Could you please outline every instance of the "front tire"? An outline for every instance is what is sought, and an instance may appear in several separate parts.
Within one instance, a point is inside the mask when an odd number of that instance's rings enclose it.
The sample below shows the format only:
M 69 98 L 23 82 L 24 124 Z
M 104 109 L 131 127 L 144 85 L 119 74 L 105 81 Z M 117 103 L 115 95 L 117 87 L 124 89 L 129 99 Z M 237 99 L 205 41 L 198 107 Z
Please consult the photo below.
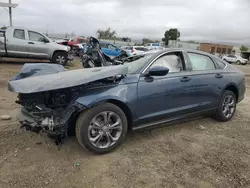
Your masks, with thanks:
M 235 94 L 232 91 L 226 90 L 223 94 L 220 101 L 218 108 L 215 115 L 215 119 L 219 121 L 224 122 L 228 121 L 234 116 L 236 109 L 236 103 L 237 103 Z
M 64 66 L 66 65 L 68 60 L 68 56 L 67 52 L 57 52 L 53 55 L 52 59 L 52 63 L 54 63 L 59 64 Z
M 119 146 L 124 140 L 127 133 L 128 125 L 126 116 L 122 110 L 117 106 L 113 104 L 109 103 L 103 103 L 88 110 L 81 113 L 76 123 L 76 137 L 81 146 L 85 149 L 93 153 L 102 154 L 110 152 Z

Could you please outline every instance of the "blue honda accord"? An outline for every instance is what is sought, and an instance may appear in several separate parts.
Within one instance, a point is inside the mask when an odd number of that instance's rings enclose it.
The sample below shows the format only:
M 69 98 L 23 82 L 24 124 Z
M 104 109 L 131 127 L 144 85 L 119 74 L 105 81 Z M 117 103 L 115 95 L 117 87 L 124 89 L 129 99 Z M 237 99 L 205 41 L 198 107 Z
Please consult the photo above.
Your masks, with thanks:
M 203 115 L 212 116 L 217 120 L 223 122 L 229 121 L 234 115 L 237 103 L 243 100 L 245 91 L 245 83 L 244 74 L 236 68 L 215 56 L 198 51 L 175 49 L 168 50 L 141 56 L 130 62 L 122 65 L 67 71 L 59 65 L 47 64 L 25 64 L 20 73 L 9 81 L 9 90 L 18 93 L 17 103 L 21 105 L 19 120 L 22 127 L 35 132 L 44 131 L 51 137 L 54 137 L 58 145 L 70 132 L 74 131 L 77 139 L 81 146 L 89 151 L 101 154 L 109 152 L 118 147 L 124 140 L 128 131 L 155 127 L 179 120 Z

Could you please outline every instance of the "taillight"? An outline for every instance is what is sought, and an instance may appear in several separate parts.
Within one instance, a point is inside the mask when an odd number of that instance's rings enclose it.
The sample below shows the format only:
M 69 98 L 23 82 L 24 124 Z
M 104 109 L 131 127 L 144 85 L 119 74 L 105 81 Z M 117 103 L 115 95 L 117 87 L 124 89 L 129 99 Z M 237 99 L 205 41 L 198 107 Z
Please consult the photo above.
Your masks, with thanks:
M 134 51 L 134 49 L 132 49 L 131 52 L 132 54 Z

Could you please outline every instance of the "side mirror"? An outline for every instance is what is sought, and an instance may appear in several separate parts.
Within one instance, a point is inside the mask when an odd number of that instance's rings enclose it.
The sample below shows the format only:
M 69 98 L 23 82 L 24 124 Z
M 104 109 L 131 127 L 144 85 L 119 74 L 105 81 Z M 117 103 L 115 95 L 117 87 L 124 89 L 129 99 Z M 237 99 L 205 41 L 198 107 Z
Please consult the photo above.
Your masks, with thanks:
M 149 76 L 164 76 L 168 74 L 169 70 L 167 67 L 160 66 L 156 66 L 151 68 L 150 69 L 148 73 Z

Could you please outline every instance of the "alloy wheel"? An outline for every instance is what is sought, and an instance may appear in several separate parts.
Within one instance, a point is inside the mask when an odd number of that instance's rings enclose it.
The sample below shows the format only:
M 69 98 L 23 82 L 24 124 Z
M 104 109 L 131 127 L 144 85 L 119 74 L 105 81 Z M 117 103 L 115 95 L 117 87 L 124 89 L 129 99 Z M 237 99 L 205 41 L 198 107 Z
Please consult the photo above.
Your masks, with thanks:
M 91 144 L 96 147 L 99 148 L 108 148 L 114 145 L 119 139 L 122 133 L 122 122 L 120 117 L 115 113 L 111 111 L 105 111 L 96 115 L 91 121 L 88 128 L 88 138 Z
M 65 62 L 65 57 L 63 56 L 57 56 L 56 61 L 57 63 L 63 65 Z
M 231 95 L 227 95 L 224 99 L 222 106 L 222 111 L 223 115 L 227 118 L 229 118 L 233 115 L 235 110 L 236 104 L 234 97 Z

